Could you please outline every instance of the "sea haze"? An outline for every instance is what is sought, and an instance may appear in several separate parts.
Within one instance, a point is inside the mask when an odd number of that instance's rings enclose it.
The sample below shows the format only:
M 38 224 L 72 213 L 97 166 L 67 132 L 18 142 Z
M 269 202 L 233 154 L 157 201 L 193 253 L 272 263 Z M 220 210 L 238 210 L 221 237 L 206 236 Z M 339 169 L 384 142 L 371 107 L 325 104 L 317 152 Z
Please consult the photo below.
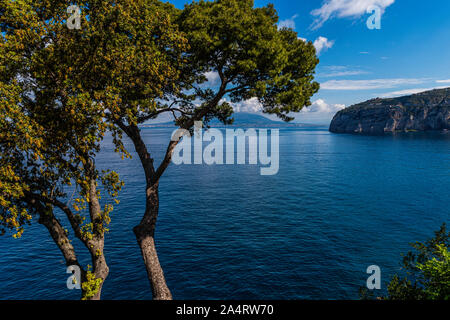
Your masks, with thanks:
M 290 127 L 317 127 L 318 125 L 306 123 L 285 122 L 281 120 L 273 120 L 268 118 L 268 116 L 262 114 L 239 112 L 241 113 L 234 113 L 232 117 L 233 119 L 233 124 L 225 126 L 223 123 L 216 119 L 211 120 L 208 124 L 210 127 L 235 128 L 248 128 L 252 127 L 254 128 L 258 127 L 269 128 L 277 128 L 281 127 L 285 128 Z M 149 121 L 141 127 L 150 128 L 172 128 L 175 126 L 174 121 L 164 122 L 160 122 L 154 121 Z
M 334 135 L 325 127 L 292 128 L 283 126 L 280 131 L 280 172 L 274 176 L 260 176 L 258 166 L 241 166 L 171 165 L 161 181 L 160 188 L 161 205 L 156 237 L 162 266 L 175 299 L 357 299 L 359 286 L 365 286 L 367 266 L 377 265 L 381 267 L 383 289 L 393 273 L 400 271 L 401 254 L 409 249 L 408 243 L 427 239 L 445 222 L 449 222 L 450 133 L 411 133 L 381 136 Z M 131 229 L 139 222 L 144 210 L 144 176 L 137 157 L 121 161 L 109 137 L 103 142 L 103 149 L 96 161 L 100 167 L 117 169 L 126 184 L 120 198 L 121 202 L 112 214 L 111 232 L 107 235 L 105 253 L 111 271 L 103 291 L 103 299 L 151 299 L 151 293 L 139 249 Z M 0 299 L 78 299 L 80 292 L 66 289 L 66 274 L 63 258 L 43 226 L 32 224 L 18 241 L 4 235 L 0 242 Z M 143 128 L 144 138 L 159 163 L 172 132 L 170 128 Z M 89 264 L 89 259 L 79 243 L 74 241 L 83 265 Z

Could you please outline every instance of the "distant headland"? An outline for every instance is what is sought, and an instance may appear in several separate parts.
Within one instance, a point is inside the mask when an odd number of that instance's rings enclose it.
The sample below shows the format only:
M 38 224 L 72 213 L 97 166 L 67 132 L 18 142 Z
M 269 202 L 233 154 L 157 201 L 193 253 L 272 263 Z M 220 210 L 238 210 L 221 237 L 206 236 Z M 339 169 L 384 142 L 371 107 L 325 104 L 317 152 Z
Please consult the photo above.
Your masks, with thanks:
M 211 120 L 208 124 L 211 127 L 220 128 L 224 127 L 231 128 L 235 127 L 242 128 L 283 128 L 287 127 L 294 128 L 307 128 L 316 127 L 319 125 L 304 123 L 287 123 L 280 120 L 278 121 L 270 119 L 265 116 L 261 114 L 242 112 L 235 112 L 232 117 L 234 119 L 233 124 L 229 125 L 224 125 L 223 123 L 216 119 Z M 171 122 L 155 123 L 150 122 L 146 124 L 139 126 L 145 128 L 175 128 L 175 124 L 172 120 Z
M 450 88 L 445 88 L 428 91 L 412 95 L 395 98 L 390 98 L 384 99 L 378 98 L 354 105 L 338 112 L 334 117 L 331 123 L 329 130 L 334 133 L 352 133 L 375 134 L 382 134 L 388 132 L 432 131 L 445 130 L 450 130 Z

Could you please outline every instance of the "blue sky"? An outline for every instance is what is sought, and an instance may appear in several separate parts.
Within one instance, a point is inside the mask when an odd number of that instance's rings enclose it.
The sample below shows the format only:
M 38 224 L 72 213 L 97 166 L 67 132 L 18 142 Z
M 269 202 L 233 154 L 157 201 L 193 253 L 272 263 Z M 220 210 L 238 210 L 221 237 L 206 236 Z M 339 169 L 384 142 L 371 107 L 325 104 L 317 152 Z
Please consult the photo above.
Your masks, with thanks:
M 317 48 L 321 49 L 319 55 L 320 62 L 317 69 L 317 80 L 321 85 L 321 90 L 311 99 L 314 103 L 311 108 L 297 115 L 296 121 L 301 122 L 327 123 L 337 110 L 355 103 L 378 97 L 386 97 L 403 95 L 438 87 L 450 87 L 450 1 L 446 0 L 425 1 L 421 0 L 279 0 L 269 1 L 255 0 L 255 6 L 262 6 L 273 2 L 280 18 L 280 25 L 291 27 L 298 32 L 299 37 L 315 42 Z M 381 9 L 381 29 L 368 29 L 366 22 L 374 12 L 367 13 L 367 7 L 374 5 Z M 237 106 L 236 110 L 245 111 L 257 111 L 258 107 L 256 101 L 249 101 Z M 180 8 L 188 1 L 170 1 Z

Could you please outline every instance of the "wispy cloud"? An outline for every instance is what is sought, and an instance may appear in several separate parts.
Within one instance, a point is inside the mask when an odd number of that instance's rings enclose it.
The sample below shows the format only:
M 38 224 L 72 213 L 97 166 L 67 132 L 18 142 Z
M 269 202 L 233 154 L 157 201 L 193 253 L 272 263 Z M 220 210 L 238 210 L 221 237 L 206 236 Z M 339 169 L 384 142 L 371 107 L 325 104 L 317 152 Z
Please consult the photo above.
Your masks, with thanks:
M 317 29 L 321 27 L 326 21 L 334 17 L 342 18 L 347 17 L 352 17 L 357 18 L 365 14 L 367 9 L 374 6 L 378 6 L 381 10 L 383 15 L 385 9 L 389 6 L 393 4 L 396 0 L 326 0 L 321 7 L 312 11 L 311 14 L 317 17 L 312 25 L 312 29 Z
M 320 36 L 315 40 L 313 44 L 316 49 L 317 54 L 319 55 L 323 52 L 327 50 L 332 47 L 333 47 L 335 41 L 329 40 L 325 37 Z
M 385 98 L 397 97 L 402 96 L 415 94 L 419 93 L 436 89 L 442 89 L 447 87 L 442 87 L 423 88 L 419 88 L 409 89 L 391 92 L 386 93 L 380 96 L 380 97 Z
M 279 22 L 278 27 L 279 29 L 284 28 L 288 28 L 295 29 L 296 27 L 295 19 L 299 16 L 297 14 L 288 19 L 282 20 Z
M 332 80 L 325 82 L 321 84 L 321 89 L 328 90 L 362 90 L 383 89 L 394 88 L 398 86 L 405 85 L 413 85 L 425 83 L 427 79 L 373 79 L 371 80 Z
M 353 76 L 367 74 L 369 73 L 367 71 L 359 70 L 352 70 L 345 66 L 323 66 L 323 71 L 318 73 L 318 76 L 327 78 L 334 77 Z
M 348 68 L 347 66 L 337 65 L 330 65 L 328 66 L 323 66 L 324 69 L 335 71 L 340 71 L 344 70 Z
M 355 70 L 357 71 L 347 71 L 337 72 L 325 74 L 319 74 L 319 76 L 326 77 L 335 77 L 352 76 L 359 75 L 368 74 L 368 72 L 359 70 Z
M 446 79 L 448 80 L 436 80 L 436 83 L 450 83 L 450 79 Z

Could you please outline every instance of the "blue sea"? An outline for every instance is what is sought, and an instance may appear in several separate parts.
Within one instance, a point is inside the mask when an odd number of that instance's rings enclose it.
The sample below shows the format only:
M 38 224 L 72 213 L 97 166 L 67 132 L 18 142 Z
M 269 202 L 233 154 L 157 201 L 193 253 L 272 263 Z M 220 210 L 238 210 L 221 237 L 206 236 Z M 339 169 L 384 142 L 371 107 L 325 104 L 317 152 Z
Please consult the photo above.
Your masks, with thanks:
M 410 242 L 429 239 L 443 222 L 450 222 L 450 133 L 410 133 L 380 136 L 337 135 L 329 133 L 325 127 L 309 128 L 285 128 L 280 130 L 280 170 L 276 176 L 260 176 L 260 167 L 249 165 L 242 166 L 171 165 L 161 180 L 160 189 L 161 204 L 156 237 L 161 263 L 175 299 L 358 299 L 358 289 L 366 283 L 368 266 L 377 265 L 381 268 L 383 289 L 394 273 L 400 272 L 401 253 L 408 251 Z M 103 299 L 152 299 L 144 265 L 132 229 L 140 220 L 144 211 L 144 177 L 137 155 L 131 160 L 122 160 L 114 151 L 111 139 L 107 138 L 97 159 L 97 166 L 116 168 L 126 184 L 120 198 L 121 202 L 112 214 L 111 232 L 107 234 L 105 253 L 110 269 L 110 274 L 103 288 Z M 79 299 L 80 291 L 66 289 L 66 268 L 62 256 L 43 226 L 33 223 L 18 241 L 6 235 L 0 238 L 0 299 Z M 159 163 L 173 130 L 167 128 L 143 129 L 144 138 Z M 86 266 L 90 260 L 81 244 L 74 240 L 81 262 Z

